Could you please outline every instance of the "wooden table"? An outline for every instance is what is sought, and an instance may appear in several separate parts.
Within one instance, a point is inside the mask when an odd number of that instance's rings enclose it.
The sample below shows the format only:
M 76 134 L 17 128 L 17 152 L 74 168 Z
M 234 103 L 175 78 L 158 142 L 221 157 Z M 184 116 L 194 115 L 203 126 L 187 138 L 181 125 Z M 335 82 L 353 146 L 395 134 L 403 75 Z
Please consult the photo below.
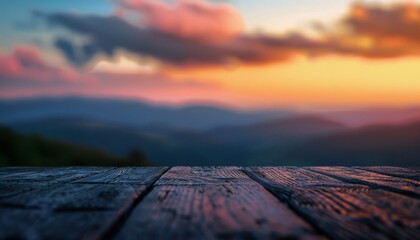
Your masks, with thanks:
M 18 167 L 14 168 L 0 168 L 0 239 L 12 238 L 31 239 L 258 239 L 420 239 L 420 170 L 391 167 L 348 168 L 340 167 L 316 167 L 306 168 L 284 167 L 195 167 L 111 168 L 89 167 L 41 168 Z

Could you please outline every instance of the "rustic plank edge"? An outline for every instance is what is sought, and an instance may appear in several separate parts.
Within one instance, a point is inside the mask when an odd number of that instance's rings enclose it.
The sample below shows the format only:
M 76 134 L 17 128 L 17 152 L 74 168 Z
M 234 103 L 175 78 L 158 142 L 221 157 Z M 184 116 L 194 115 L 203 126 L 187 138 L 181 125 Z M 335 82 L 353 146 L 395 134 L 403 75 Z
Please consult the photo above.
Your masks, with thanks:
M 398 173 L 394 173 L 386 171 L 382 170 L 384 169 L 379 169 L 368 167 L 354 167 L 354 168 L 367 171 L 374 173 L 381 174 L 386 176 L 390 176 L 392 177 L 408 179 L 418 181 L 420 181 L 420 173 L 416 176 L 408 176 L 404 174 Z M 417 172 L 419 170 L 415 169 L 406 168 L 404 169 L 415 171 Z
M 282 190 L 284 190 L 283 194 L 276 194 L 275 190 L 281 190 L 280 188 L 274 187 L 269 183 L 265 181 L 254 173 L 250 167 L 245 167 L 241 169 L 245 174 L 249 176 L 252 180 L 259 184 L 263 187 L 276 198 L 281 202 L 287 205 L 292 212 L 293 212 L 299 217 L 306 222 L 320 234 L 332 239 L 332 237 L 329 233 L 325 231 L 316 224 L 317 220 L 313 219 L 304 212 L 299 209 L 292 204 L 286 199 L 281 197 L 284 194 L 288 195 L 291 193 L 285 189 Z
M 62 178 L 46 177 L 41 176 L 43 180 L 31 182 L 31 178 L 24 179 L 23 183 L 15 175 L 10 182 L 12 188 L 19 184 L 30 185 L 39 190 L 52 191 L 54 187 L 62 185 L 66 186 L 91 184 L 94 189 L 103 185 L 119 186 L 121 184 L 127 184 L 147 189 L 128 198 L 124 208 L 117 211 L 112 211 L 115 208 L 100 207 L 82 207 L 76 209 L 86 220 L 91 214 L 95 214 L 99 224 L 103 225 L 103 217 L 111 210 L 114 216 L 99 232 L 92 237 L 96 239 L 112 239 L 117 238 L 128 224 L 129 219 L 136 216 L 135 209 L 143 205 L 145 209 L 156 202 L 149 200 L 157 198 L 152 193 L 161 189 L 171 189 L 171 187 L 183 186 L 192 189 L 197 187 L 206 190 L 206 185 L 212 189 L 223 189 L 224 185 L 240 186 L 240 189 L 248 189 L 247 193 L 253 192 L 249 186 L 256 185 L 267 192 L 266 197 L 273 198 L 272 203 L 281 203 L 304 222 L 313 229 L 312 233 L 331 238 L 350 238 L 358 235 L 361 239 L 376 239 L 384 236 L 395 237 L 402 239 L 414 239 L 420 233 L 418 213 L 420 202 L 418 197 L 412 195 L 413 191 L 418 194 L 418 182 L 408 180 L 417 177 L 415 173 L 407 172 L 407 177 L 393 176 L 388 175 L 395 173 L 387 169 L 383 170 L 390 174 L 384 174 L 374 171 L 382 171 L 380 167 L 375 168 L 373 172 L 360 167 L 350 168 L 357 170 L 359 175 L 341 175 L 337 172 L 330 172 L 326 171 L 320 172 L 305 168 L 286 168 L 296 175 L 286 174 L 279 169 L 279 175 L 273 173 L 262 175 L 263 171 L 256 167 L 237 167 L 236 172 L 241 172 L 233 177 L 228 175 L 212 176 L 213 180 L 206 174 L 206 169 L 192 172 L 194 181 L 185 181 L 184 177 L 173 178 L 177 181 L 170 181 L 167 172 L 173 168 L 162 167 L 158 173 L 148 181 L 142 183 L 142 178 L 118 179 L 122 182 L 109 181 L 97 182 L 79 180 L 100 174 L 110 173 L 117 168 L 108 168 L 98 172 L 85 171 L 81 168 L 81 173 L 70 169 L 69 173 Z M 311 204 L 318 205 L 319 195 L 323 195 L 327 206 L 330 201 L 329 195 L 334 195 L 336 190 L 342 196 L 347 196 L 345 192 L 340 192 L 340 188 L 346 190 L 347 188 L 359 190 L 354 196 L 362 196 L 358 198 L 348 198 L 354 200 L 363 199 L 364 195 L 375 201 L 370 201 L 367 207 L 362 207 L 367 215 L 355 216 L 351 214 L 358 223 L 347 229 L 346 233 L 341 233 L 339 221 L 330 221 L 323 224 L 318 222 L 320 217 L 319 212 L 314 210 L 315 214 L 311 214 L 314 208 Z M 31 214 L 39 210 L 27 206 L 19 205 L 19 201 L 11 201 L 1 207 L 21 212 L 26 218 L 26 210 Z M 244 232 L 227 232 L 229 235 L 220 235 L 220 238 L 246 238 L 252 236 L 253 229 L 246 227 Z M 71 220 L 76 208 L 62 207 L 53 211 L 60 214 L 61 220 Z M 414 182 L 413 189 L 407 188 L 410 195 L 387 189 L 391 187 L 400 191 L 403 186 L 399 181 Z M 379 218 L 369 210 L 376 206 L 385 210 L 385 213 L 392 213 L 383 218 Z M 28 238 L 37 230 L 44 233 L 51 225 L 43 224 L 44 228 L 24 230 L 20 229 L 23 233 L 29 233 Z M 86 222 L 82 220 L 72 228 L 67 228 L 69 233 L 78 232 L 78 227 L 84 228 Z M 16 219 L 12 220 L 8 214 L 4 214 L 2 220 L 6 223 L 17 224 L 22 223 Z M 374 173 L 379 178 L 378 182 L 373 178 L 363 178 L 364 174 Z M 307 193 L 312 195 L 311 202 L 302 202 Z M 260 239 L 273 238 L 277 235 L 260 235 Z M 313 177 L 311 179 L 305 178 L 293 178 L 300 174 Z M 371 232 L 361 235 L 366 228 L 371 228 Z M 412 225 L 405 222 L 404 218 L 414 221 Z M 318 180 L 323 179 L 322 183 L 317 184 L 312 179 Z M 357 206 L 357 201 L 348 200 L 347 203 L 353 203 Z M 403 175 L 405 171 L 403 170 L 394 174 Z M 62 225 L 57 224 L 59 231 L 56 232 L 61 234 L 60 229 Z M 139 235 L 147 239 L 148 234 Z M 57 171 L 62 171 L 66 168 L 57 168 Z M 269 204 L 264 204 L 260 206 L 272 206 Z M 136 176 L 143 176 L 139 172 Z M 238 224 L 242 226 L 249 226 L 245 224 Z M 13 195 L 19 197 L 20 193 Z M 336 207 L 335 211 L 342 209 Z M 246 183 L 246 187 L 240 184 Z M 90 197 L 90 191 L 86 191 Z M 77 188 L 76 192 L 82 190 Z M 50 207 L 47 203 L 43 205 Z M 330 217 L 330 220 L 337 220 Z M 336 178 L 342 176 L 343 179 Z M 80 199 L 75 202 L 80 203 Z M 76 235 L 81 237 L 86 235 Z M 298 169 L 303 173 L 297 172 Z M 304 208 L 299 209 L 300 205 Z M 161 223 L 157 220 L 156 224 Z M 331 231 L 325 226 L 330 227 Z M 389 211 L 386 209 L 395 209 Z M 212 171 L 220 171 L 216 169 Z
M 333 239 L 386 239 L 390 237 L 397 239 L 412 239 L 420 233 L 416 223 L 418 219 L 418 207 L 420 203 L 417 199 L 381 189 L 357 184 L 343 183 L 346 185 L 327 185 L 323 186 L 294 184 L 290 185 L 285 180 L 290 177 L 290 179 L 301 180 L 300 176 L 296 178 L 285 172 L 286 179 L 281 178 L 282 171 L 291 171 L 293 174 L 296 169 L 290 168 L 278 168 L 275 170 L 279 173 L 280 181 L 271 178 L 272 171 L 269 175 L 266 175 L 266 169 L 256 167 L 247 169 L 251 177 L 259 182 L 281 200 L 286 202 L 296 213 L 327 236 Z M 314 175 L 324 176 L 331 179 L 331 181 L 339 181 L 339 180 L 314 172 L 300 168 L 301 174 L 305 174 L 302 171 L 309 173 L 317 180 Z M 401 211 L 401 213 L 394 214 Z
M 104 232 L 102 236 L 99 236 L 99 239 L 103 239 L 105 240 L 110 239 L 114 239 L 130 216 L 138 204 L 140 204 L 143 199 L 151 192 L 154 187 L 154 185 L 165 173 L 171 169 L 171 167 L 164 167 L 164 169 L 157 178 L 153 180 L 154 181 L 149 184 L 148 184 L 142 194 L 138 195 L 132 202 L 130 206 L 128 207 L 126 211 L 119 213 L 119 215 L 116 220 L 114 224 L 113 224 Z
M 325 235 L 318 231 L 265 188 L 251 178 L 238 167 L 234 169 L 209 167 L 175 167 L 160 178 L 148 195 L 140 202 L 116 237 L 116 239 L 221 239 L 325 239 Z M 200 182 L 205 180 L 212 184 L 206 185 L 173 185 L 171 179 L 177 181 L 181 179 L 196 179 Z M 224 181 L 232 178 L 240 181 Z
M 334 174 L 312 168 L 303 168 L 306 170 L 310 171 L 327 176 L 334 178 L 341 181 L 353 184 L 362 184 L 370 187 L 376 189 L 380 189 L 400 194 L 417 199 L 420 199 L 420 194 L 419 194 L 415 192 L 394 187 L 376 183 L 352 177 L 347 177 Z
M 29 185 L 33 186 L 31 187 L 26 190 L 21 191 L 14 194 L 6 195 L 8 196 L 2 197 L 0 195 L 0 198 L 5 198 L 14 197 L 37 190 L 42 189 L 46 189 L 57 186 L 61 185 L 75 182 L 81 180 L 81 179 L 94 176 L 98 174 L 102 174 L 112 170 L 116 168 L 114 167 L 110 167 L 112 168 L 105 168 L 101 171 L 90 173 L 86 173 L 86 175 L 75 178 L 71 178 L 68 180 L 53 181 L 49 182 L 48 181 L 44 182 L 35 182 L 39 184 L 36 185 L 32 183 L 18 183 L 16 184 L 25 185 Z M 9 182 L 5 181 L 3 183 L 9 184 L 13 184 L 13 182 Z M 47 171 L 52 169 L 54 168 L 50 168 L 50 169 L 44 170 L 42 171 Z

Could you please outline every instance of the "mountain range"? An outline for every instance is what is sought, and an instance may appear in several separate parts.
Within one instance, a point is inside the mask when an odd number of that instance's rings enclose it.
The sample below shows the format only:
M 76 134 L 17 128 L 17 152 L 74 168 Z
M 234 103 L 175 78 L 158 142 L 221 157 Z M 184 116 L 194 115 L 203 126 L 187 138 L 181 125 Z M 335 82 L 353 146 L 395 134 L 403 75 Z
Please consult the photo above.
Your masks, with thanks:
M 399 109 L 377 109 L 377 114 L 371 113 L 364 115 L 367 110 L 347 111 L 306 112 L 286 110 L 264 111 L 238 111 L 211 106 L 198 106 L 178 107 L 156 106 L 140 102 L 104 99 L 70 98 L 0 101 L 0 122 L 24 134 L 38 134 L 52 140 L 57 140 L 75 143 L 108 152 L 117 156 L 125 156 L 134 149 L 141 149 L 150 160 L 161 165 L 293 165 L 297 166 L 312 165 L 381 165 L 420 166 L 420 110 L 416 108 Z
M 77 117 L 90 119 L 133 127 L 141 127 L 157 125 L 163 125 L 177 128 L 198 129 L 196 130 L 208 129 L 222 125 L 237 125 L 254 123 L 276 117 L 288 117 L 296 114 L 291 110 L 268 111 L 238 111 L 227 108 L 205 105 L 196 105 L 177 107 L 173 106 L 155 105 L 139 101 L 111 99 L 71 97 L 63 97 L 61 98 L 44 98 L 9 100 L 4 100 L 0 101 L 0 123 L 10 123 L 22 121 L 44 119 L 60 117 L 63 118 L 72 118 Z

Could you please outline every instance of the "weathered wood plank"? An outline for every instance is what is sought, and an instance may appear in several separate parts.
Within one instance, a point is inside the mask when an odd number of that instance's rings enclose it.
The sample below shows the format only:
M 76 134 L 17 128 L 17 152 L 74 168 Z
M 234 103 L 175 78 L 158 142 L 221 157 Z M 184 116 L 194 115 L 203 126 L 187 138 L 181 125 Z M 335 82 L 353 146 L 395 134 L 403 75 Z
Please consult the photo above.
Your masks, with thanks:
M 341 182 L 336 179 L 300 168 L 279 168 L 257 167 L 255 168 L 245 168 L 248 174 L 268 189 L 302 216 L 320 229 L 330 237 L 334 239 L 414 239 L 420 235 L 420 201 L 406 196 L 366 186 Z
M 120 174 L 121 169 L 116 168 L 106 172 L 111 180 L 105 178 L 101 176 L 98 181 L 93 183 L 75 182 L 51 186 L 47 188 L 38 189 L 12 197 L 0 199 L 0 239 L 11 238 L 24 238 L 49 239 L 89 239 L 104 236 L 107 231 L 120 221 L 120 219 L 147 190 L 156 179 L 163 173 L 162 168 L 154 168 L 154 170 L 143 170 L 134 167 L 130 174 L 148 174 L 148 176 L 130 177 L 140 181 L 122 182 L 115 184 L 107 184 L 111 181 L 117 181 L 125 176 Z M 16 224 L 9 224 L 11 220 Z M 79 175 L 75 171 L 73 175 Z
M 105 228 L 109 227 L 113 220 L 110 216 L 110 211 L 94 211 L 78 211 L 76 215 L 73 211 L 49 212 L 30 209 L 14 208 L 0 208 L 0 239 L 26 239 L 30 240 L 35 239 L 98 239 L 97 234 Z
M 59 168 L 38 168 L 30 169 L 20 172 L 3 176 L 0 179 L 2 182 L 11 183 L 31 183 L 29 184 L 38 183 L 49 183 L 47 184 L 56 183 L 64 183 L 77 180 L 87 176 L 92 175 L 112 169 L 113 168 L 99 167 L 61 167 Z
M 128 196 L 132 196 L 145 190 L 146 186 L 142 185 L 137 186 L 126 184 L 80 184 L 70 183 L 47 188 L 39 189 L 12 197 L 0 199 L 0 206 L 21 206 L 22 208 L 39 209 L 46 209 L 52 211 L 59 211 L 64 209 L 78 211 L 76 210 L 95 209 L 114 209 L 130 203 L 126 201 Z
M 315 230 L 295 214 L 261 186 L 247 177 L 239 168 L 201 168 L 175 167 L 163 175 L 156 183 L 153 189 L 134 210 L 120 231 L 117 232 L 116 239 L 261 239 L 273 239 L 322 238 Z
M 35 167 L 37 168 L 31 168 L 25 167 L 21 169 L 20 168 L 12 167 L 8 167 L 6 168 L 0 168 L 0 181 L 10 180 L 11 181 L 19 179 L 19 176 L 23 176 L 27 175 L 38 174 L 45 171 L 52 170 L 52 168 L 41 168 Z
M 15 171 L 14 167 L 12 173 L 6 174 L 0 179 L 0 199 L 14 196 L 37 189 L 44 189 L 56 185 L 70 182 L 89 176 L 110 170 L 113 168 L 99 168 L 95 167 L 81 168 L 76 167 L 58 168 L 29 168 L 25 167 L 20 171 Z
M 15 196 L 20 194 L 26 192 L 33 190 L 37 188 L 40 188 L 41 186 L 34 184 L 30 184 L 12 183 L 8 183 L 0 182 L 0 199 L 2 198 Z
M 356 168 L 361 169 L 381 174 L 402 178 L 406 178 L 418 181 L 420 181 L 420 170 L 416 169 L 405 168 L 399 167 L 388 167 L 390 166 L 384 167 L 378 167 L 372 166 L 374 167 L 358 167 Z
M 418 197 L 411 192 L 419 190 L 406 183 L 417 183 L 416 170 L 387 168 L 352 168 L 353 172 L 338 178 L 333 171 L 319 173 L 302 168 L 247 168 L 245 173 L 238 167 L 222 167 L 204 168 L 177 167 L 158 178 L 167 169 L 161 168 L 77 168 L 0 168 L 0 238 L 49 239 L 119 238 L 164 239 L 169 237 L 177 239 L 196 238 L 252 238 L 272 239 L 283 238 L 322 238 L 322 233 L 326 233 L 329 237 L 343 239 L 416 239 L 420 234 L 420 205 Z M 403 180 L 403 189 L 410 192 L 407 196 L 383 190 L 400 188 Z M 268 193 L 261 185 L 275 194 Z M 262 184 L 255 183 L 249 176 Z
M 254 173 L 268 181 L 275 184 L 279 184 L 282 186 L 286 187 L 285 190 L 296 188 L 304 187 L 308 188 L 327 187 L 354 187 L 358 186 L 362 187 L 364 185 L 357 185 L 349 184 L 333 178 L 320 174 L 311 172 L 306 170 L 302 168 L 294 167 L 255 167 L 251 168 L 245 168 L 245 172 L 249 175 L 249 173 Z
M 418 198 L 420 198 L 420 182 L 415 180 L 399 178 L 394 177 L 376 173 L 355 168 L 341 167 L 312 167 L 307 169 L 326 175 L 327 175 L 346 182 L 351 183 L 362 184 L 395 192 Z
M 106 172 L 81 179 L 75 182 L 79 183 L 83 183 L 100 184 L 100 183 L 107 184 L 120 184 L 124 183 L 143 184 L 147 184 L 154 181 L 164 173 L 168 168 L 164 167 L 121 167 L 109 172 Z
M 34 171 L 39 172 L 45 170 L 51 169 L 52 168 L 42 167 L 0 167 L 0 179 L 7 175 L 18 174 L 16 173 L 34 172 Z
M 126 211 L 129 207 L 133 199 L 145 189 L 145 186 L 109 185 L 68 184 L 64 187 L 48 191 L 42 191 L 38 193 L 46 195 L 20 195 L 21 198 L 14 199 L 10 202 L 3 199 L 0 204 L 0 239 L 16 239 L 27 238 L 26 234 L 33 234 L 31 238 L 42 239 L 78 239 L 82 238 L 86 239 L 95 238 L 113 225 L 118 218 L 120 213 Z M 12 220 L 14 224 L 6 224 Z M 31 201 L 29 197 L 36 197 Z
M 243 184 L 248 183 L 255 184 L 253 180 L 248 177 L 242 170 L 242 168 L 238 167 L 227 167 L 177 167 L 165 173 L 154 185 L 201 185 L 218 184 L 222 184 L 226 183 L 228 184 L 239 183 Z

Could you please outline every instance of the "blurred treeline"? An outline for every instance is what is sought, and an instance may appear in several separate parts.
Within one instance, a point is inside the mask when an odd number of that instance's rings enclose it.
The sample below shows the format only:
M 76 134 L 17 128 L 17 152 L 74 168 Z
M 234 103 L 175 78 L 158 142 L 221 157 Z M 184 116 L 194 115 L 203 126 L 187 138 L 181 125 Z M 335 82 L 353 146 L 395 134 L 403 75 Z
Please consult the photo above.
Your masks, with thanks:
M 48 140 L 38 135 L 23 135 L 16 132 L 9 128 L 0 126 L 0 166 L 149 166 L 156 165 L 147 159 L 141 151 L 137 150 L 133 150 L 127 157 L 123 158 L 116 157 L 102 151 L 64 142 Z

